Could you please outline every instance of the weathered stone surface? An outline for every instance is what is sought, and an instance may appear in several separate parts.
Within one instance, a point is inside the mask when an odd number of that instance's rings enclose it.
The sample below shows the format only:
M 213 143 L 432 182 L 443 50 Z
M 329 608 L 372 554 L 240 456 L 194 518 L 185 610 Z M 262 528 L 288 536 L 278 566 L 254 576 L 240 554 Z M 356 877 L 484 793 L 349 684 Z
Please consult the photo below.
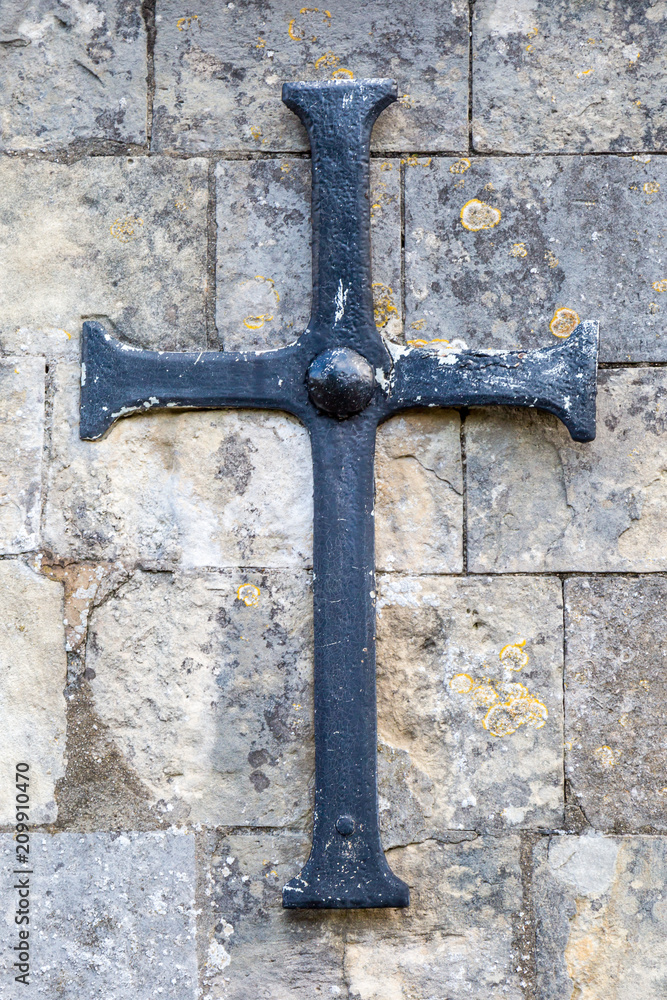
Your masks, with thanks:
M 378 706 L 380 805 L 385 847 L 444 834 L 453 828 L 477 830 L 561 824 L 562 820 L 562 601 L 560 581 L 547 579 L 411 577 L 384 575 L 379 578 L 378 665 Z
M 597 829 L 618 831 L 667 830 L 667 748 L 664 738 L 664 721 L 667 710 L 667 691 L 664 610 L 667 603 L 667 580 L 661 575 L 639 577 L 576 578 L 565 581 L 567 651 L 565 701 L 566 772 L 579 805 L 589 822 Z
M 256 4 L 241 0 L 232 6 L 207 0 L 197 6 L 197 13 L 188 14 L 173 0 L 168 0 L 158 9 L 157 23 L 155 112 L 153 142 L 156 149 L 196 152 L 210 149 L 256 151 L 309 149 L 305 129 L 281 101 L 282 81 L 390 77 L 397 79 L 401 103 L 384 112 L 374 131 L 373 144 L 379 150 L 431 149 L 462 149 L 467 141 L 468 9 L 460 0 L 444 5 L 435 0 L 427 0 L 410 9 L 395 1 L 380 8 L 339 0 L 327 9 L 301 8 L 284 0 Z
M 406 338 L 463 338 L 471 348 L 531 348 L 555 343 L 563 331 L 554 320 L 557 310 L 566 308 L 584 319 L 600 320 L 601 361 L 665 361 L 667 354 L 664 320 L 667 267 L 663 202 L 667 188 L 667 168 L 659 157 L 579 157 L 434 159 L 406 166 Z M 490 228 L 472 229 L 464 207 L 476 201 L 499 213 L 485 221 Z
M 140 5 L 119 0 L 97 0 L 93 3 L 64 2 L 55 4 L 49 0 L 10 1 L 3 4 L 0 31 L 3 58 L 0 64 L 0 89 L 4 96 L 0 120 L 0 148 L 6 150 L 44 149 L 69 147 L 78 140 L 98 139 L 121 143 L 141 143 L 146 141 L 146 36 Z
M 57 555 L 81 559 L 122 560 L 168 566 L 179 563 L 185 566 L 304 566 L 312 560 L 312 471 L 307 431 L 295 420 L 285 415 L 239 411 L 164 413 L 121 420 L 100 443 L 79 440 L 79 365 L 57 365 L 50 467 L 44 529 L 45 545 Z
M 68 341 L 77 339 L 85 317 L 101 319 L 113 333 L 139 346 L 185 350 L 206 345 L 204 297 L 206 274 L 206 209 L 208 197 L 207 162 L 198 159 L 90 157 L 68 166 L 46 161 L 6 160 L 0 167 L 0 342 L 5 350 L 17 353 L 24 348 L 63 357 L 68 354 Z
M 277 826 L 301 823 L 309 812 L 313 759 L 312 722 L 312 604 L 306 574 L 235 572 L 183 575 L 138 573 L 91 615 L 86 667 L 96 713 L 150 795 L 151 803 L 210 825 Z
M 45 394 L 45 368 L 43 359 L 18 357 L 2 358 L 0 365 L 0 553 L 15 554 L 36 548 L 39 543 L 41 500 L 42 452 L 43 447 Z
M 470 567 L 474 572 L 589 571 L 656 571 L 667 567 L 667 548 L 663 398 L 667 392 L 667 375 L 657 367 L 631 370 L 603 370 L 598 373 L 597 437 L 593 443 L 576 444 L 554 416 L 518 410 L 475 410 L 466 421 L 468 485 L 468 550 Z
M 194 892 L 194 836 L 176 830 L 168 833 L 87 834 L 63 833 L 54 836 L 32 833 L 34 860 L 31 882 L 31 963 L 30 986 L 13 983 L 13 945 L 19 943 L 13 916 L 17 898 L 11 874 L 14 846 L 11 835 L 1 835 L 0 848 L 4 868 L 1 893 L 6 945 L 0 956 L 1 979 L 0 996 L 13 1000 L 14 996 L 62 998 L 68 1000 L 103 997 L 115 1000 L 151 1000 L 158 995 L 167 1000 L 195 1000 L 197 989 Z
M 667 115 L 663 99 L 663 84 L 666 66 L 664 44 L 666 9 L 662 2 L 621 5 L 613 1 L 573 0 L 521 0 L 512 4 L 501 0 L 478 0 L 473 12 L 473 141 L 476 149 L 517 152 L 664 149 L 667 141 Z
M 460 453 L 460 422 L 458 413 L 444 410 L 402 415 L 387 422 L 379 429 L 376 454 L 376 563 L 379 570 L 404 570 L 418 573 L 462 572 L 462 479 Z
M 663 838 L 637 836 L 620 838 L 587 835 L 582 837 L 562 836 L 539 842 L 534 853 L 536 868 L 533 881 L 533 896 L 536 916 L 538 989 L 539 1000 L 598 1000 L 603 997 L 619 1000 L 658 1000 L 664 996 L 667 977 L 664 942 L 667 931 L 667 841 Z
M 351 913 L 346 936 L 345 968 L 351 996 L 360 1000 L 392 1000 L 405 997 L 469 1000 L 496 995 L 516 1000 L 523 996 L 519 980 L 512 968 L 512 933 L 522 904 L 518 838 L 512 836 L 501 839 L 481 838 L 469 843 L 450 845 L 431 842 L 390 851 L 388 857 L 393 870 L 410 885 L 411 901 L 408 910 L 362 911 Z
M 217 191 L 217 323 L 220 339 L 227 350 L 278 348 L 294 341 L 306 327 L 310 312 L 311 290 L 311 161 L 288 157 L 278 160 L 220 162 L 216 169 Z M 401 301 L 401 224 L 399 160 L 389 159 L 371 162 L 371 227 L 373 278 L 376 322 L 383 335 L 399 340 L 402 332 Z
M 64 772 L 65 730 L 65 702 L 62 694 L 66 673 L 61 586 L 43 577 L 17 560 L 2 560 L 0 564 L 0 618 L 3 638 L 0 647 L 0 710 L 3 720 L 0 743 L 0 765 L 2 788 L 0 799 L 0 823 L 15 823 L 15 764 L 29 764 L 30 823 L 55 822 L 57 811 L 54 795 L 56 782 Z
M 226 1000 L 254 1000 L 258 997 L 269 997 L 273 1000 L 309 1000 L 313 997 L 348 997 L 343 967 L 343 933 L 345 914 L 339 911 L 298 911 L 282 909 L 282 886 L 301 869 L 308 855 L 309 843 L 303 834 L 242 833 L 237 831 L 219 837 L 214 844 L 208 863 L 206 895 L 198 934 L 206 943 L 206 962 L 203 969 L 204 996 Z

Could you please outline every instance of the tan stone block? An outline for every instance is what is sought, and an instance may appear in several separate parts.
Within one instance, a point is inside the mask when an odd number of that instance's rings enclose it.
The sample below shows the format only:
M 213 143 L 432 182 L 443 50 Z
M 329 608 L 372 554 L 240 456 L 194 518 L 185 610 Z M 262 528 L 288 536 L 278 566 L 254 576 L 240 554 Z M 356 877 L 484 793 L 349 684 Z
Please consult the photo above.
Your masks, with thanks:
M 44 435 L 45 373 L 44 360 L 39 358 L 8 357 L 1 360 L 0 367 L 0 552 L 7 554 L 18 553 L 35 549 L 39 544 L 43 439 Z
M 553 416 L 518 410 L 475 410 L 466 421 L 468 488 L 469 565 L 473 572 L 646 571 L 667 569 L 667 488 L 665 478 L 665 421 L 663 410 L 667 379 L 661 368 L 598 371 L 597 436 L 593 443 L 575 444 L 562 424 Z
M 667 931 L 667 840 L 661 837 L 607 837 L 589 835 L 581 837 L 561 836 L 541 841 L 534 850 L 533 895 L 537 941 L 538 996 L 547 1000 L 598 1000 L 602 997 L 612 997 L 616 1000 L 660 1000 L 664 995 L 666 969 L 664 942 Z
M 113 333 L 139 346 L 178 349 L 205 347 L 206 217 L 208 197 L 208 163 L 198 159 L 90 157 L 69 165 L 43 160 L 6 159 L 0 166 L 0 324 L 2 348 L 17 353 L 23 349 L 56 356 L 72 356 L 85 317 L 101 319 Z
M 462 572 L 462 479 L 460 453 L 460 422 L 458 412 L 437 410 L 426 413 L 412 413 L 396 417 L 381 426 L 378 434 L 376 454 L 376 562 L 379 570 L 408 571 L 417 573 Z
M 95 711 L 136 775 L 161 809 L 213 826 L 278 826 L 302 824 L 310 812 L 314 755 L 312 729 L 312 602 L 306 574 L 233 571 L 194 575 L 137 573 L 91 615 L 86 665 Z
M 220 339 L 227 350 L 279 348 L 293 342 L 304 330 L 309 320 L 312 284 L 311 173 L 311 161 L 286 156 L 280 160 L 228 161 L 217 164 L 217 323 Z M 399 162 L 396 158 L 371 161 L 371 207 L 372 275 L 377 329 L 390 339 L 400 340 L 402 332 L 401 299 L 401 220 Z
M 120 421 L 101 442 L 84 442 L 79 439 L 79 365 L 57 365 L 52 440 L 44 531 L 45 545 L 57 555 L 80 559 L 121 560 L 169 566 L 305 566 L 312 560 L 312 472 L 307 432 L 296 420 L 285 415 L 238 411 L 220 411 L 152 414 Z
M 616 832 L 650 832 L 667 830 L 667 747 L 664 737 L 664 722 L 667 711 L 667 678 L 665 674 L 665 607 L 667 603 L 667 581 L 659 574 L 638 577 L 600 577 L 567 579 L 565 583 L 567 653 L 565 697 L 566 772 L 575 801 L 588 821 L 597 829 Z
M 2 624 L 2 640 L 0 644 L 0 710 L 3 720 L 0 742 L 0 775 L 2 783 L 0 802 L 0 823 L 13 825 L 16 821 L 16 763 L 28 764 L 30 824 L 53 823 L 58 816 L 54 794 L 56 782 L 64 774 L 65 732 L 65 702 L 63 694 L 66 678 L 66 666 L 61 585 L 46 579 L 17 560 L 2 560 L 0 564 L 0 620 Z
M 382 575 L 379 580 L 378 610 L 378 705 L 380 809 L 385 847 L 431 836 L 443 837 L 448 830 L 551 826 L 562 823 L 562 598 L 560 581 L 546 578 L 414 577 Z

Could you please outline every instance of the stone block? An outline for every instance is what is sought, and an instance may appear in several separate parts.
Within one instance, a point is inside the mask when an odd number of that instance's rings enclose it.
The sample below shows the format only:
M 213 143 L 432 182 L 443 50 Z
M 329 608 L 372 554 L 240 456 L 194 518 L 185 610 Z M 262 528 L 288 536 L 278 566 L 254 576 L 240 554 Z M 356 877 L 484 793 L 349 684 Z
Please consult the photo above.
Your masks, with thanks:
M 0 686 L 0 709 L 3 720 L 0 743 L 0 776 L 3 791 L 0 800 L 0 824 L 16 823 L 15 780 L 17 762 L 29 766 L 30 823 L 54 823 L 57 817 L 54 786 L 64 772 L 65 734 L 65 701 L 62 694 L 66 678 L 66 664 L 61 585 L 44 578 L 18 560 L 1 560 L 0 565 L 0 618 L 3 630 L 0 658 L 2 682 Z
M 31 149 L 65 149 L 86 140 L 105 140 L 112 143 L 144 143 L 146 139 L 146 35 L 140 4 L 109 0 L 86 4 L 45 0 L 11 1 L 3 5 L 0 33 L 3 55 L 0 71 L 0 89 L 5 96 L 0 119 L 2 125 L 0 149 L 11 151 Z
M 294 419 L 285 415 L 245 411 L 169 412 L 121 420 L 101 442 L 84 442 L 79 439 L 79 366 L 65 363 L 56 366 L 52 445 L 44 523 L 44 544 L 56 555 L 79 559 L 119 560 L 159 566 L 305 566 L 312 561 L 312 471 L 307 431 Z
M 454 845 L 431 841 L 388 852 L 391 867 L 410 887 L 410 907 L 404 910 L 358 911 L 350 914 L 346 937 L 345 968 L 350 995 L 361 1000 L 382 1000 L 407 997 L 445 997 L 449 1000 L 475 1000 L 480 997 L 501 996 L 513 1000 L 523 997 L 518 975 L 513 971 L 512 950 L 514 931 L 522 905 L 518 837 L 485 838 Z
M 667 680 L 665 676 L 664 608 L 667 602 L 667 582 L 662 575 L 638 577 L 600 577 L 567 579 L 565 585 L 567 652 L 565 698 L 566 772 L 577 802 L 589 822 L 597 829 L 618 832 L 650 832 L 667 830 L 667 749 L 664 738 L 664 719 L 667 712 Z
M 203 969 L 204 996 L 233 1000 L 254 1000 L 258 997 L 269 997 L 273 1000 L 310 1000 L 314 996 L 348 997 L 343 966 L 345 912 L 283 910 L 281 893 L 283 885 L 301 869 L 308 855 L 309 845 L 304 834 L 291 832 L 282 833 L 233 831 L 217 837 L 207 861 L 205 899 L 200 920 L 200 936 L 206 944 L 206 960 Z
M 1 891 L 5 944 L 0 960 L 2 976 L 1 998 L 48 996 L 71 1000 L 102 997 L 117 1000 L 151 1000 L 158 995 L 165 1000 L 194 1000 L 197 996 L 194 889 L 194 836 L 180 831 L 166 833 L 83 834 L 79 833 L 32 834 L 30 951 L 31 955 L 30 986 L 14 983 L 13 948 L 19 941 L 13 918 L 18 896 L 12 875 L 14 844 L 10 834 L 1 835 L 0 846 L 4 877 Z
M 483 830 L 518 827 L 553 826 L 562 823 L 562 598 L 560 581 L 541 578 L 416 577 L 384 575 L 378 581 L 378 706 L 380 809 L 385 847 L 431 837 L 443 838 L 452 829 Z
M 599 320 L 602 361 L 666 361 L 667 349 L 663 317 L 667 306 L 667 261 L 664 250 L 664 199 L 667 188 L 667 168 L 658 156 L 556 157 L 503 157 L 439 158 L 405 166 L 406 339 L 463 338 L 469 347 L 511 349 L 555 345 L 575 327 L 578 318 Z
M 228 161 L 217 164 L 217 322 L 219 337 L 227 350 L 279 348 L 293 342 L 304 330 L 309 320 L 312 282 L 311 267 L 312 240 L 311 217 L 311 161 L 287 156 L 280 160 Z M 398 341 L 402 333 L 401 298 L 401 220 L 399 160 L 393 159 L 371 161 L 371 225 L 373 284 L 376 324 L 383 335 Z
M 500 0 L 482 0 L 475 4 L 473 19 L 473 140 L 475 149 L 533 153 L 545 151 L 633 151 L 665 149 L 667 138 L 667 113 L 663 103 L 665 8 L 661 2 L 623 6 L 610 3 L 580 3 L 576 0 L 523 0 L 512 5 Z
M 560 836 L 541 841 L 534 850 L 533 898 L 535 910 L 537 952 L 537 996 L 542 1000 L 599 1000 L 602 996 L 624 999 L 658 1000 L 663 997 L 667 974 L 664 943 L 667 926 L 667 841 L 661 837 L 630 836 L 622 837 L 581 836 Z
M 376 563 L 379 570 L 421 573 L 462 572 L 462 478 L 460 452 L 460 420 L 457 412 L 444 410 L 401 415 L 383 424 L 379 429 L 376 453 Z
M 46 161 L 8 159 L 0 165 L 0 271 L 4 276 L 0 292 L 0 343 L 5 351 L 33 350 L 58 356 L 72 356 L 71 341 L 77 342 L 84 318 L 99 319 L 116 335 L 139 346 L 183 350 L 205 347 L 206 219 L 208 196 L 208 165 L 200 159 L 91 157 L 69 165 Z
M 309 816 L 314 758 L 312 727 L 312 603 L 306 574 L 235 571 L 194 575 L 138 572 L 91 615 L 86 665 L 94 709 L 124 757 L 162 811 L 214 826 L 279 826 L 300 824 Z
M 476 410 L 466 421 L 468 488 L 468 542 L 469 568 L 474 572 L 653 571 L 667 568 L 666 496 L 664 486 L 664 398 L 667 391 L 667 378 L 661 368 L 599 370 L 598 374 L 597 435 L 595 442 L 576 444 L 555 417 L 526 410 Z
M 207 150 L 279 151 L 308 149 L 306 133 L 297 118 L 280 102 L 283 81 L 391 77 L 397 80 L 401 102 L 384 112 L 373 133 L 373 145 L 378 150 L 461 149 L 467 142 L 468 5 L 458 0 L 444 5 L 435 0 L 426 0 L 412 9 L 394 1 L 380 8 L 339 0 L 326 9 L 301 8 L 284 0 L 272 0 L 259 6 L 244 0 L 231 5 L 206 0 L 190 15 L 173 0 L 165 0 L 157 14 L 156 73 L 153 148 L 195 153 Z
M 42 485 L 42 458 L 44 430 L 45 392 L 45 368 L 43 358 L 3 357 L 0 363 L 0 554 L 14 554 L 35 549 L 39 544 Z

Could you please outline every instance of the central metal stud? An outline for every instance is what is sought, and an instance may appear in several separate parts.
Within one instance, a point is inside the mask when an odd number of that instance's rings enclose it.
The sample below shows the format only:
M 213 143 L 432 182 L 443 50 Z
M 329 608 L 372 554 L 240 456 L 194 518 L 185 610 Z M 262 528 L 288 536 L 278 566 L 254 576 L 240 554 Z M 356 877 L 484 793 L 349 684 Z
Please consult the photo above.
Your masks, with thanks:
M 340 347 L 324 351 L 313 360 L 307 372 L 307 384 L 311 400 L 319 409 L 341 418 L 361 412 L 371 400 L 374 387 L 374 376 L 372 367 L 364 357 L 349 347 Z

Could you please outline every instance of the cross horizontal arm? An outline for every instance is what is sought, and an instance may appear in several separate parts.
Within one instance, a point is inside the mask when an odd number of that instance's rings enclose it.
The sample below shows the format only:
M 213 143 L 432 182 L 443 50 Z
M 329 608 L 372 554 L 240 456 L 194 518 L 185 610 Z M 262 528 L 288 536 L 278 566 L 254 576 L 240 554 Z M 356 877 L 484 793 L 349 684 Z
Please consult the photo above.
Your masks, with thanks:
M 440 354 L 424 348 L 403 349 L 395 361 L 391 378 L 389 395 L 384 405 L 387 416 L 410 407 L 434 406 L 445 407 L 503 405 L 537 408 L 554 414 L 566 425 L 574 441 L 592 441 L 595 437 L 595 417 L 598 322 L 588 321 L 580 324 L 565 343 L 530 351 L 502 352 L 465 352 Z
M 302 353 L 296 346 L 277 351 L 238 353 L 212 351 L 202 352 L 165 352 L 141 350 L 119 342 L 108 334 L 100 324 L 88 321 L 83 326 L 80 422 L 80 437 L 93 441 L 103 436 L 116 420 L 130 414 L 160 408 L 211 408 L 247 406 L 253 408 L 282 409 L 301 417 L 308 405 Z

